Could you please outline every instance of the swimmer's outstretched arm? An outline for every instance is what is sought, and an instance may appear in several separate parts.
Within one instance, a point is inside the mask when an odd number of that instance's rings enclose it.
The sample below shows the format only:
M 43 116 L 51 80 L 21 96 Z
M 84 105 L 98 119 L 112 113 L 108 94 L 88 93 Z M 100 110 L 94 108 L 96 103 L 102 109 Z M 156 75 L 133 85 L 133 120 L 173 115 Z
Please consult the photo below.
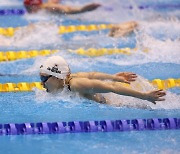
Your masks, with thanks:
M 138 22 L 136 21 L 127 21 L 129 22 L 125 22 L 117 24 L 112 24 L 112 28 L 116 28 L 125 29 L 132 29 L 137 28 L 138 24 Z
M 111 75 L 113 74 L 109 74 L 98 72 L 78 72 L 80 73 L 76 73 L 75 76 L 83 78 L 95 79 L 102 80 L 111 80 L 119 82 L 130 83 L 131 81 L 135 81 L 135 80 L 137 77 L 137 75 L 133 73 L 127 72 L 123 72 L 115 74 Z
M 109 33 L 109 36 L 114 37 L 119 37 L 124 36 L 132 32 L 138 27 L 138 23 L 135 21 L 130 21 L 128 22 L 117 24 L 112 25 L 112 27 Z
M 74 7 L 62 5 L 60 4 L 47 3 L 43 4 L 42 8 L 43 8 L 51 12 L 59 13 L 70 14 L 74 14 L 81 13 L 94 10 L 100 6 L 100 4 L 93 3 L 86 5 L 82 7 Z
M 51 12 L 65 13 L 69 12 L 67 11 L 71 9 L 70 8 L 66 6 L 59 4 L 48 3 L 44 3 L 42 7 L 42 8 Z
M 162 97 L 166 95 L 164 91 L 160 90 L 157 90 L 145 93 L 139 92 L 123 86 L 117 82 L 106 82 L 98 80 L 92 80 L 85 78 L 76 78 L 78 79 L 73 79 L 71 83 L 71 88 L 73 91 L 77 91 L 81 93 L 87 94 L 102 93 L 107 93 L 112 92 L 120 95 L 129 96 L 145 100 L 147 100 L 155 104 L 156 104 L 156 101 L 163 101 L 166 99 L 162 98 Z

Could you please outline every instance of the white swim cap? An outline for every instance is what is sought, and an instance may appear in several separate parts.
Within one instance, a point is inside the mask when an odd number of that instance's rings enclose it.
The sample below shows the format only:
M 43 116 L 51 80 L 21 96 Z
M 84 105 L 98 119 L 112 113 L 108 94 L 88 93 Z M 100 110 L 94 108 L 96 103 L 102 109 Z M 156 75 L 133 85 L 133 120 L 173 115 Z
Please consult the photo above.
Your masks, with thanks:
M 54 76 L 60 79 L 65 79 L 67 75 L 71 74 L 70 73 L 70 70 L 68 65 L 66 61 L 64 60 L 65 59 L 59 56 L 51 56 L 53 57 L 49 57 L 40 67 L 40 73 L 46 73 L 46 74 Z

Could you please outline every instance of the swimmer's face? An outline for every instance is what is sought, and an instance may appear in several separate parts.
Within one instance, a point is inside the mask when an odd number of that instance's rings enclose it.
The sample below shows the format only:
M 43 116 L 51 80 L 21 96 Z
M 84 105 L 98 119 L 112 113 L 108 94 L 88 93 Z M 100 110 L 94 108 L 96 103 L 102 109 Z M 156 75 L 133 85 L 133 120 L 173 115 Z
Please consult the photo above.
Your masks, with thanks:
M 40 76 L 43 87 L 46 88 L 47 92 L 56 92 L 60 90 L 61 89 L 63 89 L 64 85 L 64 80 L 58 78 L 53 76 L 42 73 L 40 73 Z
M 26 9 L 28 12 L 29 13 L 34 13 L 40 10 L 41 5 L 25 5 Z

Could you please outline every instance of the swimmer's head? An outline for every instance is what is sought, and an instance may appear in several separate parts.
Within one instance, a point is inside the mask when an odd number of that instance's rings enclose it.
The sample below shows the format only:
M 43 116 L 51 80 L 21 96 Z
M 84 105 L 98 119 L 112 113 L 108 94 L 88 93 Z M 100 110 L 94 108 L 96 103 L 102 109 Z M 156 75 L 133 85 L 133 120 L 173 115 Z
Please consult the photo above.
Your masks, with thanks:
M 63 88 L 65 83 L 65 81 L 70 75 L 70 71 L 69 67 L 67 63 L 62 57 L 58 56 L 53 56 L 44 61 L 40 67 L 40 77 L 43 85 L 49 92 L 53 91 L 57 91 L 59 89 Z
M 24 0 L 24 5 L 26 8 L 26 9 L 29 13 L 33 13 L 38 11 L 39 10 L 42 3 L 42 0 Z
M 40 73 L 44 73 L 50 75 L 51 75 L 60 79 L 66 79 L 66 78 L 70 73 L 70 71 L 69 66 L 65 60 L 65 59 L 60 56 L 54 56 L 50 57 L 46 60 L 44 62 L 40 67 Z

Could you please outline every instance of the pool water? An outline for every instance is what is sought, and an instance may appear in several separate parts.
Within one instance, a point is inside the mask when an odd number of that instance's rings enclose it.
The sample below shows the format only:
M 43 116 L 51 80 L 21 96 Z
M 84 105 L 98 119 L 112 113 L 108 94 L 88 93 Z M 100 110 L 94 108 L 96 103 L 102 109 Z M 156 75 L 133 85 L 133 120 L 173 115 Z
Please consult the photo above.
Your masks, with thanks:
M 60 49 L 56 55 L 61 55 L 67 60 L 73 73 L 81 71 L 99 71 L 112 74 L 119 72 L 134 72 L 150 81 L 156 78 L 164 79 L 173 78 L 179 78 L 180 72 L 180 63 L 179 54 L 180 48 L 179 44 L 180 38 L 180 23 L 179 8 L 172 6 L 173 4 L 177 6 L 180 4 L 178 0 L 169 0 L 147 1 L 143 0 L 137 1 L 130 1 L 121 0 L 107 1 L 97 0 L 105 6 L 95 11 L 77 15 L 61 16 L 55 16 L 41 12 L 36 15 L 12 16 L 0 16 L 0 27 L 10 27 L 24 26 L 31 22 L 38 22 L 39 26 L 36 27 L 36 31 L 21 39 L 20 34 L 13 38 L 9 38 L 11 45 L 7 46 L 0 45 L 0 51 L 7 51 L 11 50 L 15 51 L 37 49 Z M 113 102 L 123 101 L 125 103 L 131 103 L 132 108 L 125 107 L 117 107 L 96 103 L 82 98 L 77 95 L 62 93 L 56 95 L 52 95 L 36 89 L 32 92 L 10 93 L 0 93 L 0 123 L 46 122 L 64 121 L 109 120 L 143 118 L 151 118 L 180 117 L 180 90 L 178 87 L 167 90 L 166 102 L 160 102 L 156 105 L 143 101 L 126 97 L 111 95 Z M 180 149 L 180 131 L 176 130 L 169 130 L 167 131 L 145 131 L 102 133 L 82 133 L 51 135 L 0 136 L 0 153 L 11 153 L 15 154 L 28 153 L 119 153 L 179 153 Z M 102 23 L 118 23 L 130 20 L 137 20 L 140 25 L 140 29 L 128 37 L 120 38 L 111 38 L 107 36 L 108 30 L 97 32 L 78 32 L 62 35 L 56 33 L 59 25 L 97 24 Z M 38 69 L 41 63 L 47 57 L 35 57 L 37 58 L 19 60 L 10 62 L 1 62 L 0 69 L 0 73 L 5 74 L 18 74 L 14 76 L 0 76 L 0 83 L 13 82 L 27 82 L 40 81 L 38 74 Z M 114 54 L 93 58 L 70 53 L 66 49 L 77 49 L 82 47 L 87 48 L 105 48 L 138 47 L 138 51 L 134 54 L 130 56 Z M 0 8 L 23 8 L 22 1 L 20 0 L 9 1 L 0 1 Z M 80 0 L 76 1 L 71 0 L 63 3 L 71 5 L 78 5 L 89 2 Z M 143 103 L 151 106 L 153 110 L 144 109 L 138 108 L 137 104 Z M 141 5 L 144 6 L 148 5 L 149 9 L 140 10 L 136 7 Z M 49 21 L 53 22 L 53 26 L 46 27 L 42 24 Z M 142 52 L 143 48 L 148 48 L 150 52 L 146 53 Z M 167 5 L 171 3 L 171 7 L 160 7 L 163 5 Z M 126 9 L 131 5 L 134 9 Z

